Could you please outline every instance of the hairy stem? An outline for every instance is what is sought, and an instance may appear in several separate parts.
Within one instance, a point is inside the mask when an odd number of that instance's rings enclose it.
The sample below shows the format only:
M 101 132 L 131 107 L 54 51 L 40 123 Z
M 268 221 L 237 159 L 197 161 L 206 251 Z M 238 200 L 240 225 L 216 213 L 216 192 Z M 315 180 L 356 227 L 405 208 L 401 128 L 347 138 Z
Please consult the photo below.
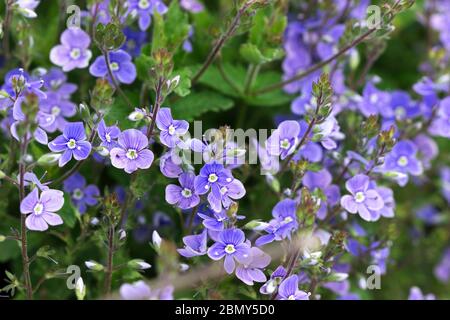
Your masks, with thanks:
M 12 19 L 12 14 L 11 7 L 13 3 L 13 0 L 7 0 L 5 6 L 5 19 L 3 23 L 3 44 L 2 42 L 3 47 L 3 51 L 5 60 L 8 61 L 10 56 L 9 34 L 10 27 Z
M 103 53 L 105 60 L 108 73 L 109 77 L 111 78 L 111 82 L 112 82 L 115 89 L 123 99 L 130 109 L 134 107 L 133 106 L 131 102 L 125 94 L 121 88 L 114 75 L 111 68 L 111 64 L 109 54 L 109 52 L 105 50 Z
M 105 294 L 110 294 L 111 290 L 112 277 L 113 271 L 113 267 L 114 245 L 114 234 L 115 230 L 113 225 L 112 224 L 109 228 L 108 233 L 108 253 L 106 269 L 105 273 L 105 277 L 104 290 Z

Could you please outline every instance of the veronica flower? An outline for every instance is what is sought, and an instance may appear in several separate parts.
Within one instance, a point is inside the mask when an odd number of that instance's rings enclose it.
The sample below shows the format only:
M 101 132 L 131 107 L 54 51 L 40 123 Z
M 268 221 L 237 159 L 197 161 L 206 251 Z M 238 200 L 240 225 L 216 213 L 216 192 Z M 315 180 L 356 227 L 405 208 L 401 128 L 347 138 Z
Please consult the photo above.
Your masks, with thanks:
M 183 243 L 186 245 L 181 249 L 177 249 L 178 253 L 183 256 L 189 258 L 196 256 L 200 256 L 207 253 L 207 231 L 205 228 L 200 234 L 196 235 L 191 235 L 183 237 Z
M 140 55 L 142 46 L 146 43 L 147 37 L 147 33 L 143 31 L 136 31 L 129 27 L 124 28 L 124 33 L 126 37 L 126 41 L 125 42 L 121 48 L 122 49 L 126 51 L 133 57 L 137 57 Z
M 76 113 L 76 108 L 75 104 L 63 96 L 57 93 L 53 92 L 47 92 L 47 98 L 42 100 L 40 104 L 40 109 L 44 112 L 53 116 L 54 120 L 51 124 L 44 127 L 47 132 L 54 132 L 57 130 L 63 131 L 65 126 L 68 124 L 66 118 L 73 117 Z
M 52 67 L 47 73 L 43 75 L 44 86 L 47 91 L 47 93 L 50 92 L 57 94 L 59 97 L 68 99 L 77 89 L 77 85 L 67 82 L 67 76 L 60 68 Z
M 49 190 L 49 188 L 46 184 L 46 183 L 43 184 L 37 177 L 34 173 L 30 172 L 26 172 L 24 175 L 23 179 L 24 181 L 24 186 L 36 186 L 39 190 L 44 191 Z M 19 183 L 20 179 L 20 175 L 18 175 L 17 180 Z
M 42 79 L 37 80 L 32 78 L 25 72 L 23 68 L 18 68 L 10 71 L 4 76 L 5 82 L 1 89 L 5 92 L 0 97 L 0 110 L 6 109 L 14 105 L 14 118 L 17 120 L 21 120 L 25 118 L 20 106 L 25 95 L 32 94 L 36 95 L 40 99 L 46 98 L 46 94 L 41 89 L 44 83 Z
M 189 11 L 193 13 L 198 13 L 203 11 L 204 9 L 204 7 L 202 3 L 197 0 L 180 0 L 180 6 L 185 10 Z
M 434 268 L 434 274 L 438 280 L 444 283 L 448 283 L 450 279 L 450 248 L 447 248 L 444 252 L 443 256 L 441 260 L 438 265 Z
M 100 196 L 100 192 L 97 186 L 92 184 L 86 186 L 86 181 L 84 177 L 79 173 L 75 173 L 64 181 L 64 191 L 70 194 L 71 199 L 74 204 L 78 209 L 81 214 L 85 213 L 87 209 L 87 206 L 95 206 L 98 202 L 98 197 Z
M 298 289 L 298 284 L 299 280 L 297 275 L 293 275 L 283 280 L 279 286 L 278 291 L 277 300 L 309 300 L 309 294 L 305 292 Z
M 131 60 L 131 56 L 127 52 L 123 50 L 119 50 L 112 52 L 108 52 L 110 63 L 111 72 L 118 81 L 125 84 L 131 84 L 136 78 L 136 69 L 134 65 Z M 104 56 L 98 56 L 89 69 L 90 74 L 96 77 L 104 78 L 108 78 L 110 80 L 107 66 L 106 61 Z
M 239 229 L 227 229 L 221 232 L 220 232 L 218 241 L 211 246 L 208 250 L 208 255 L 211 259 L 215 260 L 219 260 L 225 257 L 224 264 L 225 271 L 230 274 L 234 271 L 235 267 L 235 259 L 240 263 L 244 263 L 248 260 L 250 253 L 250 247 L 245 241 L 245 236 L 243 231 Z
M 185 134 L 188 130 L 189 126 L 188 122 L 184 120 L 174 120 L 172 117 L 171 112 L 169 108 L 161 108 L 157 114 L 156 119 L 156 124 L 160 131 L 160 139 L 162 143 L 170 148 L 173 148 L 183 143 L 180 137 Z
M 42 191 L 40 196 L 37 188 L 34 188 L 22 201 L 20 205 L 20 210 L 22 214 L 29 214 L 27 217 L 25 222 L 28 229 L 38 231 L 44 231 L 48 229 L 48 225 L 53 226 L 64 224 L 60 216 L 55 213 L 63 207 L 64 201 L 63 192 L 51 189 Z
M 363 90 L 363 97 L 358 105 L 359 109 L 364 116 L 368 117 L 372 115 L 378 115 L 382 109 L 389 105 L 390 99 L 390 94 L 377 89 L 372 82 L 368 82 Z
M 286 269 L 282 266 L 280 264 L 271 275 L 269 280 L 260 288 L 260 293 L 268 295 L 273 293 L 277 290 L 279 285 L 285 277 L 286 277 L 287 273 Z
M 427 169 L 431 168 L 431 162 L 437 157 L 439 153 L 439 149 L 437 143 L 433 139 L 428 136 L 424 134 L 419 134 L 414 138 L 413 142 L 416 146 L 418 150 L 418 157 L 423 165 L 424 168 Z
M 440 171 L 441 186 L 441 190 L 442 194 L 449 204 L 450 204 L 450 167 L 443 167 Z
M 98 134 L 98 135 L 101 141 L 102 141 L 101 146 L 105 147 L 109 151 L 114 147 L 118 146 L 116 140 L 120 134 L 120 130 L 116 125 L 107 127 L 103 119 L 99 122 L 97 130 Z
M 155 10 L 161 15 L 168 11 L 167 7 L 162 0 L 128 0 L 128 12 L 133 16 L 137 16 L 139 17 L 138 21 L 139 27 L 143 32 L 148 29 L 151 23 L 151 16 Z
M 152 290 L 144 281 L 141 280 L 131 284 L 123 284 L 120 288 L 120 294 L 123 300 L 173 300 L 173 290 L 174 290 L 173 286 L 167 286 L 161 289 L 156 289 Z
M 252 285 L 256 282 L 265 282 L 267 279 L 265 275 L 262 270 L 270 264 L 271 258 L 268 254 L 264 253 L 261 249 L 254 247 L 250 249 L 250 256 L 249 261 L 239 265 L 236 269 L 236 276 L 241 280 L 248 285 Z
M 208 195 L 208 201 L 212 209 L 216 212 L 220 212 L 222 209 L 222 195 L 220 191 L 222 187 L 226 186 L 231 183 L 234 179 L 229 171 L 224 168 L 223 165 L 216 163 L 212 163 L 208 164 L 205 164 L 200 171 L 200 174 L 196 177 L 194 182 L 195 190 L 198 195 L 202 195 L 206 193 L 211 190 L 211 191 Z
M 166 185 L 165 193 L 165 197 L 166 201 L 170 204 L 175 205 L 184 210 L 187 209 L 192 208 L 199 204 L 201 198 L 195 193 L 194 184 L 195 174 L 191 173 L 182 173 L 179 177 L 180 186 L 172 184 Z
M 281 156 L 282 160 L 294 152 L 297 146 L 299 141 L 298 136 L 300 132 L 300 124 L 296 121 L 288 120 L 280 123 L 278 127 L 266 141 L 266 148 L 269 154 L 272 155 Z
M 428 294 L 424 295 L 419 287 L 412 287 L 410 290 L 408 300 L 436 300 L 436 298 L 434 294 Z
M 27 132 L 24 134 L 27 138 L 27 140 L 30 140 L 32 136 L 38 143 L 46 145 L 48 142 L 48 138 L 47 134 L 43 128 L 47 129 L 46 128 L 52 125 L 56 118 L 52 115 L 39 111 L 34 119 L 37 124 L 33 132 Z M 11 135 L 17 140 L 20 141 L 24 137 L 20 137 L 17 128 L 25 119 L 25 115 L 18 115 L 13 112 L 13 116 L 16 121 L 11 125 L 10 130 Z
M 59 160 L 59 166 L 62 167 L 63 166 L 72 159 L 72 155 L 77 161 L 86 159 L 89 155 L 91 151 L 91 146 L 90 142 L 86 141 L 86 136 L 84 127 L 82 122 L 75 122 L 73 123 L 68 123 L 63 130 L 63 134 L 59 136 L 52 141 L 48 145 L 49 149 L 54 152 L 63 152 L 63 153 Z
M 224 210 L 220 212 L 216 212 L 210 209 L 206 206 L 200 206 L 199 212 L 196 214 L 203 220 L 202 224 L 209 230 L 214 231 L 221 231 L 225 229 L 225 223 L 230 220 L 229 219 L 229 218 Z
M 440 102 L 439 107 L 436 118 L 432 122 L 430 126 L 429 131 L 432 135 L 445 137 L 446 138 L 450 138 L 450 97 L 447 97 Z
M 87 67 L 92 56 L 92 52 L 88 49 L 90 45 L 91 40 L 88 34 L 79 28 L 69 28 L 62 33 L 60 40 L 61 40 L 61 44 L 53 48 L 50 53 L 50 61 L 56 65 L 61 67 L 64 72 L 70 71 L 76 68 L 85 68 Z
M 134 129 L 128 129 L 121 133 L 118 138 L 118 147 L 113 148 L 110 152 L 111 162 L 113 166 L 120 169 L 124 169 L 126 173 L 131 173 L 139 169 L 148 169 L 152 164 L 154 157 L 153 152 L 147 148 L 148 146 L 148 139 L 141 131 Z
M 344 209 L 353 214 L 358 213 L 364 220 L 369 221 L 374 220 L 369 210 L 373 211 L 377 211 L 383 208 L 384 204 L 383 200 L 375 189 L 369 189 L 369 185 L 370 181 L 368 176 L 361 174 L 359 174 L 346 181 L 346 188 L 352 195 L 344 195 L 341 199 L 341 204 Z
M 417 148 L 412 142 L 408 140 L 404 140 L 397 143 L 390 152 L 386 155 L 384 164 L 383 165 L 383 170 L 390 172 L 397 172 L 405 174 L 410 174 L 416 176 L 420 176 L 423 172 L 423 166 L 417 158 Z
M 169 178 L 178 178 L 179 176 L 183 171 L 179 164 L 179 163 L 174 162 L 172 152 L 169 151 L 161 156 L 160 161 L 160 170 L 163 175 Z

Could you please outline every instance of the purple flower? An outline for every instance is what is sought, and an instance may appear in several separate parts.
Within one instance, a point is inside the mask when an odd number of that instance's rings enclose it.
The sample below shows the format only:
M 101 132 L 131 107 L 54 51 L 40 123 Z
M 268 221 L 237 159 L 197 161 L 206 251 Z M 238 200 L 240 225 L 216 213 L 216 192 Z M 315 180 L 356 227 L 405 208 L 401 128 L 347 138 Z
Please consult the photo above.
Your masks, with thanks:
M 450 96 L 441 101 L 439 107 L 436 119 L 434 119 L 430 126 L 429 131 L 432 135 L 445 137 L 450 139 Z
M 346 188 L 352 195 L 344 195 L 341 199 L 341 204 L 344 209 L 353 214 L 358 213 L 364 220 L 369 221 L 373 221 L 374 218 L 370 211 L 377 211 L 383 208 L 384 204 L 383 200 L 375 189 L 369 189 L 369 185 L 370 181 L 368 176 L 362 174 L 358 174 L 350 179 L 346 182 Z
M 57 94 L 63 98 L 69 98 L 71 94 L 73 94 L 77 90 L 77 86 L 71 83 L 67 83 L 67 77 L 65 73 L 60 69 L 53 66 L 43 77 L 44 82 L 44 86 L 46 90 Z
M 177 249 L 178 253 L 186 258 L 190 258 L 195 256 L 199 256 L 203 255 L 207 253 L 207 230 L 204 228 L 203 232 L 197 235 L 191 235 L 183 237 L 183 243 L 186 245 L 181 249 Z
M 298 136 L 300 132 L 300 126 L 298 122 L 292 120 L 288 120 L 280 123 L 278 127 L 266 141 L 266 147 L 267 151 L 270 155 L 281 156 L 282 160 L 294 152 L 298 144 Z
M 441 188 L 442 188 L 441 191 L 444 197 L 450 205 L 450 167 L 444 167 L 440 170 Z
M 137 57 L 140 55 L 142 46 L 144 45 L 147 39 L 147 33 L 142 31 L 136 31 L 128 27 L 124 29 L 124 33 L 126 37 L 126 41 L 121 48 L 122 49 L 126 51 L 133 57 Z
M 444 283 L 448 283 L 450 279 L 450 248 L 447 248 L 445 251 L 443 256 L 441 260 L 434 270 L 434 275 L 435 275 L 437 279 Z
M 92 52 L 88 49 L 91 41 L 89 35 L 80 28 L 69 28 L 62 33 L 60 40 L 61 40 L 61 44 L 53 48 L 50 53 L 50 59 L 52 63 L 61 67 L 64 72 L 68 72 L 76 68 L 85 68 L 88 66 L 90 58 L 92 57 Z
M 203 11 L 204 9 L 204 7 L 202 3 L 201 3 L 197 0 L 180 0 L 180 6 L 185 10 L 189 11 L 193 13 L 198 13 Z
M 215 231 L 221 231 L 225 229 L 225 224 L 229 219 L 225 211 L 223 210 L 220 212 L 215 212 L 207 207 L 202 205 L 199 210 L 198 215 L 202 220 L 203 218 L 203 224 L 208 230 Z
M 47 92 L 47 98 L 41 101 L 40 106 L 41 111 L 54 117 L 54 122 L 53 120 L 51 124 L 44 126 L 44 129 L 49 132 L 54 132 L 57 130 L 63 131 L 67 123 L 66 118 L 74 116 L 76 113 L 76 108 L 75 104 L 63 96 L 57 93 L 53 92 Z
M 430 225 L 434 225 L 438 224 L 443 221 L 443 216 L 440 215 L 438 210 L 433 206 L 429 204 L 427 204 L 418 209 L 415 213 L 417 218 L 423 221 L 425 224 Z
M 131 60 L 131 56 L 127 52 L 123 50 L 116 50 L 118 51 L 108 53 L 110 61 L 110 67 L 113 74 L 116 79 L 120 82 L 126 84 L 131 84 L 136 78 L 136 69 L 134 65 Z M 90 74 L 96 77 L 107 78 L 111 81 L 109 77 L 106 61 L 104 56 L 98 56 L 89 69 Z
M 431 168 L 431 162 L 438 156 L 439 150 L 437 143 L 433 139 L 428 136 L 424 134 L 420 134 L 415 137 L 413 141 L 418 149 L 418 157 L 422 163 L 425 169 Z
M 97 198 L 100 196 L 100 192 L 97 186 L 93 184 L 86 186 L 86 181 L 84 177 L 79 173 L 75 173 L 66 180 L 64 182 L 64 191 L 70 194 L 72 201 L 82 215 L 87 210 L 87 206 L 95 206 L 98 202 Z
M 161 143 L 169 147 L 169 148 L 173 148 L 183 143 L 180 137 L 185 134 L 188 130 L 189 126 L 188 122 L 184 120 L 174 120 L 172 117 L 170 108 L 161 108 L 157 114 L 156 119 L 156 124 L 160 131 L 160 137 Z
M 48 141 L 48 137 L 46 133 L 43 128 L 46 128 L 51 125 L 55 120 L 54 116 L 43 112 L 39 111 L 36 116 L 35 121 L 37 125 L 35 129 L 32 133 L 28 132 L 24 133 L 29 141 L 32 135 L 35 140 L 41 144 L 47 145 Z M 20 141 L 22 137 L 19 137 L 19 132 L 18 134 L 17 128 L 23 120 L 20 118 L 16 118 L 16 121 L 10 127 L 10 133 L 16 140 Z M 14 117 L 14 111 L 13 114 Z
M 161 15 L 167 12 L 168 9 L 164 2 L 160 0 L 128 0 L 128 12 L 133 16 L 139 16 L 138 22 L 140 30 L 144 31 L 148 29 L 151 23 L 151 16 L 155 10 Z
M 172 152 L 169 151 L 161 156 L 160 161 L 160 170 L 163 175 L 169 178 L 178 178 L 179 176 L 183 171 L 179 164 L 174 162 Z
M 260 293 L 268 295 L 271 294 L 276 291 L 279 285 L 285 277 L 286 277 L 287 273 L 286 269 L 282 266 L 280 264 L 271 275 L 269 280 L 260 288 Z
M 431 294 L 424 295 L 419 287 L 411 287 L 409 295 L 408 300 L 434 300 L 436 299 L 435 295 L 430 293 Z
M 271 257 L 260 249 L 256 247 L 250 248 L 250 256 L 249 261 L 243 264 L 238 265 L 236 272 L 236 276 L 241 280 L 248 285 L 252 285 L 256 282 L 265 282 L 267 279 L 265 275 L 261 269 L 263 269 L 268 266 L 271 260 Z
M 63 130 L 63 134 L 59 136 L 52 141 L 48 145 L 49 149 L 54 152 L 63 152 L 63 153 L 59 160 L 59 166 L 62 167 L 63 166 L 72 159 L 72 155 L 76 160 L 82 160 L 86 159 L 89 155 L 91 151 L 91 146 L 90 142 L 86 141 L 86 136 L 84 127 L 82 122 L 76 122 L 72 123 L 68 123 Z
M 220 190 L 225 186 L 229 185 L 234 179 L 229 171 L 224 168 L 222 164 L 219 164 L 214 162 L 214 163 L 205 164 L 200 171 L 200 174 L 196 177 L 194 182 L 195 190 L 198 195 L 202 195 L 206 193 L 211 190 L 211 191 L 208 195 L 208 201 L 212 209 L 216 212 L 220 212 L 222 209 L 222 194 Z
M 60 216 L 54 213 L 63 208 L 64 200 L 63 191 L 50 189 L 41 192 L 40 196 L 37 188 L 34 188 L 22 201 L 20 205 L 20 210 L 22 214 L 29 214 L 25 221 L 28 229 L 38 231 L 44 231 L 48 229 L 48 225 L 54 226 L 63 224 L 63 221 Z
M 174 290 L 173 286 L 167 286 L 161 289 L 152 290 L 144 281 L 141 280 L 131 284 L 123 284 L 120 288 L 120 294 L 123 300 L 173 300 L 173 290 Z
M 121 133 L 118 138 L 118 147 L 113 148 L 110 152 L 111 162 L 113 166 L 120 169 L 124 169 L 126 173 L 131 173 L 139 169 L 146 169 L 150 167 L 154 159 L 154 155 L 152 151 L 148 149 L 148 139 L 141 131 L 134 129 L 128 129 Z
M 249 259 L 250 253 L 250 247 L 245 241 L 245 236 L 243 231 L 239 229 L 227 229 L 219 233 L 218 241 L 211 246 L 208 250 L 208 255 L 211 259 L 215 260 L 219 260 L 225 257 L 224 266 L 226 272 L 230 274 L 234 271 L 235 267 L 235 259 L 240 263 L 244 264 Z
M 412 142 L 408 140 L 404 140 L 397 143 L 390 152 L 386 155 L 384 164 L 383 166 L 383 170 L 397 172 L 405 174 L 410 174 L 416 176 L 423 174 L 423 166 L 417 158 L 417 148 Z
M 279 286 L 277 300 L 309 300 L 309 294 L 305 292 L 298 289 L 298 284 L 299 280 L 297 275 L 293 275 L 283 280 Z
M 116 140 L 118 137 L 120 133 L 120 129 L 116 126 L 111 126 L 107 127 L 103 119 L 102 119 L 98 125 L 98 135 L 101 141 L 102 141 L 101 146 L 102 146 L 108 149 L 108 151 L 117 146 L 117 144 Z
M 290 199 L 284 199 L 276 204 L 272 211 L 272 216 L 275 218 L 270 221 L 268 226 L 263 230 L 268 233 L 260 237 L 256 240 L 256 245 L 259 246 L 269 243 L 275 240 L 278 241 L 282 240 L 286 238 L 290 238 L 291 233 L 297 229 L 298 225 L 296 211 L 297 213 L 297 201 Z
M 195 193 L 194 184 L 195 174 L 191 173 L 182 173 L 179 177 L 180 186 L 172 184 L 166 185 L 165 193 L 165 197 L 166 201 L 170 204 L 175 205 L 184 210 L 187 209 L 192 208 L 199 204 L 201 198 Z

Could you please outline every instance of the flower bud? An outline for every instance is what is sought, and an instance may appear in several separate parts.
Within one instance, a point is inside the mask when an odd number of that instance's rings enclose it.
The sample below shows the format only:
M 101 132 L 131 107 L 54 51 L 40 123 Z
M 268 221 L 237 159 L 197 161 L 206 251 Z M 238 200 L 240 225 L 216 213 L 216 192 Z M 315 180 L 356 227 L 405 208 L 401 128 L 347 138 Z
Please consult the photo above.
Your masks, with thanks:
M 61 154 L 57 153 L 48 153 L 43 155 L 38 159 L 37 163 L 42 166 L 50 166 L 55 164 L 58 163 L 59 159 L 61 156 Z
M 85 264 L 88 269 L 95 271 L 100 271 L 104 270 L 104 266 L 93 260 L 88 260 L 90 261 L 86 261 Z
M 86 294 L 86 287 L 82 278 L 80 277 L 79 277 L 76 282 L 75 286 L 75 290 L 76 296 L 78 300 L 84 300 L 84 298 Z
M 145 270 L 151 268 L 152 266 L 148 263 L 141 259 L 134 259 L 128 262 L 128 264 L 129 267 L 139 270 Z
M 160 249 L 161 245 L 162 239 L 157 231 L 155 230 L 152 235 L 152 241 L 153 245 L 157 251 Z

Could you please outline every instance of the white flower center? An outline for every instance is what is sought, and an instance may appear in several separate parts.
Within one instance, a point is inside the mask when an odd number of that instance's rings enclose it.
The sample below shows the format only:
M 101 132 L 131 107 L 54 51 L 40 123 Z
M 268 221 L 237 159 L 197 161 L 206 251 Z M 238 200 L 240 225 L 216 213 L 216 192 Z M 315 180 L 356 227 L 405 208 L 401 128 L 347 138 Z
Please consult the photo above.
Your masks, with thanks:
M 168 129 L 169 134 L 172 135 L 174 134 L 176 129 L 175 128 L 173 125 L 170 125 Z
M 76 141 L 74 139 L 70 139 L 67 143 L 67 147 L 70 149 L 75 149 L 76 147 Z
M 295 296 L 294 295 L 290 295 L 288 298 L 288 300 L 295 300 Z
M 361 203 L 365 200 L 365 196 L 363 192 L 357 192 L 354 198 L 357 203 Z
M 77 59 L 81 56 L 81 52 L 79 48 L 73 48 L 70 52 L 70 57 L 73 59 Z
M 293 221 L 292 217 L 288 216 L 284 218 L 284 222 L 287 223 L 289 223 Z
M 220 190 L 220 193 L 223 195 L 227 193 L 228 189 L 228 188 L 224 186 L 224 188 L 223 186 Z
M 409 162 L 407 157 L 406 156 L 402 156 L 398 159 L 397 163 L 399 166 L 404 167 L 408 165 L 408 161 Z
M 136 159 L 138 155 L 135 149 L 128 149 L 126 153 L 126 157 L 131 160 L 132 160 Z
M 290 143 L 288 139 L 285 139 L 280 142 L 280 146 L 281 148 L 286 150 L 289 149 L 291 144 Z
M 218 180 L 218 176 L 215 174 L 213 173 L 209 175 L 208 180 L 210 183 L 213 183 L 217 181 Z
M 107 142 L 111 142 L 111 137 L 109 133 L 106 133 L 105 136 L 105 138 Z
M 113 62 L 109 65 L 111 66 L 111 70 L 114 71 L 118 71 L 120 67 L 119 68 L 119 64 L 117 62 Z
M 395 111 L 395 114 L 397 118 L 401 118 L 405 116 L 406 115 L 406 111 L 404 107 L 402 106 L 398 106 Z
M 235 252 L 236 250 L 234 246 L 235 245 L 229 244 L 227 246 L 226 244 L 225 251 L 226 253 L 231 254 Z
M 52 107 L 51 112 L 52 115 L 57 116 L 60 114 L 61 110 L 59 107 L 60 106 L 56 106 L 56 105 Z
M 34 207 L 33 210 L 34 214 L 38 215 L 42 214 L 42 213 L 44 209 L 43 205 L 41 203 L 37 203 Z
M 370 95 L 370 103 L 373 104 L 377 103 L 379 98 L 377 94 L 375 93 L 374 93 Z
M 183 197 L 188 198 L 190 198 L 192 195 L 192 191 L 190 189 L 184 188 L 181 193 Z
M 138 6 L 141 10 L 145 10 L 145 9 L 149 8 L 150 4 L 151 3 L 147 0 L 140 0 L 138 4 Z
M 82 190 L 78 188 L 73 191 L 73 198 L 76 200 L 81 200 L 83 198 L 84 194 Z

